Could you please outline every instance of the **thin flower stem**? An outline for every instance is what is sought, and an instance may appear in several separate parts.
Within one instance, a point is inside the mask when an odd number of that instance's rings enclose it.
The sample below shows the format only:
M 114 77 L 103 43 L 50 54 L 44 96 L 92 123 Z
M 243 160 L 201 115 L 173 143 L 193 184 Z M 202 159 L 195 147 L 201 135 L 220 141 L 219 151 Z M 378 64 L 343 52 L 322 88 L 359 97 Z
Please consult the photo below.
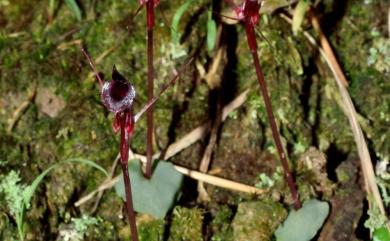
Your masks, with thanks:
M 127 214 L 130 226 L 131 232 L 132 241 L 139 241 L 137 228 L 136 223 L 136 219 L 133 205 L 130 180 L 129 176 L 128 167 L 128 163 L 121 163 L 123 174 L 123 178 L 125 186 L 126 202 L 126 204 Z
M 99 82 L 100 87 L 102 87 L 104 83 L 104 82 L 96 68 L 96 67 L 86 48 L 83 47 L 81 48 L 82 52 L 87 59 L 89 63 L 95 74 L 95 75 Z
M 147 47 L 148 69 L 147 81 L 148 89 L 148 102 L 150 102 L 153 98 L 154 77 L 153 60 L 153 37 L 154 15 L 154 1 L 150 0 L 146 2 L 147 14 Z M 153 107 L 151 106 L 147 113 L 147 134 L 146 153 L 147 159 L 145 175 L 146 178 L 150 178 L 152 174 L 152 166 L 153 144 Z
M 271 128 L 274 141 L 284 170 L 284 175 L 290 190 L 294 203 L 295 209 L 298 209 L 302 206 L 298 197 L 298 193 L 290 170 L 285 152 L 283 148 L 278 129 L 275 118 L 273 113 L 271 101 L 268 92 L 266 84 L 263 73 L 260 66 L 259 59 L 257 52 L 257 48 L 255 32 L 253 25 L 249 21 L 245 21 L 245 28 L 249 47 L 251 51 L 256 71 L 258 81 L 265 105 L 269 121 Z
M 131 232 L 132 241 L 139 241 L 138 237 L 138 233 L 136 223 L 135 210 L 134 212 L 132 194 L 130 180 L 128 169 L 128 162 L 129 156 L 128 152 L 129 146 L 129 133 L 126 129 L 127 118 L 131 118 L 130 115 L 124 114 L 120 118 L 121 132 L 120 155 L 121 159 L 121 163 L 123 174 L 123 178 L 125 186 L 126 202 L 126 206 L 127 214 L 130 226 Z

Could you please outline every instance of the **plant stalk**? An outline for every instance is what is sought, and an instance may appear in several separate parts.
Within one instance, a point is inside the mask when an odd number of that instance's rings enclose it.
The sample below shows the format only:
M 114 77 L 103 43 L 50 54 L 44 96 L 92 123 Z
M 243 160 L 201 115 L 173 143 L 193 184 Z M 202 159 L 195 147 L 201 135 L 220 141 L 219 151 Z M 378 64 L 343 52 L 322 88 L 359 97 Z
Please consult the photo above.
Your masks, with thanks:
M 148 0 L 146 4 L 147 12 L 147 48 L 148 70 L 147 80 L 148 96 L 148 102 L 152 101 L 153 95 L 154 80 L 153 57 L 153 38 L 154 16 L 154 0 Z M 147 112 L 147 136 L 146 153 L 147 161 L 146 166 L 145 177 L 149 179 L 152 174 L 152 166 L 153 144 L 153 105 Z
M 301 207 L 301 203 L 298 197 L 298 194 L 294 180 L 291 173 L 285 152 L 283 148 L 280 136 L 276 122 L 273 112 L 271 102 L 262 70 L 260 66 L 259 59 L 257 52 L 257 48 L 256 37 L 254 27 L 248 20 L 245 21 L 245 28 L 247 37 L 248 45 L 252 54 L 253 60 L 255 67 L 258 81 L 263 98 L 267 112 L 268 120 L 270 124 L 274 141 L 284 170 L 284 176 L 286 180 L 290 190 L 293 200 L 295 209 L 299 209 Z
M 129 146 L 129 133 L 126 129 L 127 118 L 131 118 L 131 114 L 123 113 L 120 120 L 121 128 L 121 142 L 120 151 L 121 163 L 123 174 L 123 178 L 125 186 L 126 202 L 126 207 L 128 219 L 130 225 L 132 241 L 139 241 L 138 237 L 138 233 L 136 223 L 135 211 L 134 211 L 132 195 L 131 188 L 130 179 L 128 170 Z

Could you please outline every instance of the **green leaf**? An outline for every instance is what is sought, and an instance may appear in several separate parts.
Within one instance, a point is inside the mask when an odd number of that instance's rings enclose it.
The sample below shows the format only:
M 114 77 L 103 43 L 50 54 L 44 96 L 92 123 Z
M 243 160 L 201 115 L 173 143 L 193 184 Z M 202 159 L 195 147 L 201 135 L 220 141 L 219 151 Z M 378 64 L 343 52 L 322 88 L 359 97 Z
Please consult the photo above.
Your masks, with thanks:
M 77 19 L 79 21 L 83 20 L 82 19 L 82 17 L 81 10 L 76 1 L 77 0 L 65 0 L 65 2 L 70 9 L 73 14 Z
M 302 208 L 296 211 L 292 210 L 289 214 L 287 218 L 281 226 L 279 226 L 275 233 L 277 241 L 307 241 L 311 240 L 322 226 L 329 213 L 329 204 L 315 199 L 311 199 L 304 202 Z
M 373 241 L 389 241 L 390 239 L 390 234 L 388 228 L 385 226 L 375 230 L 373 234 Z
M 188 8 L 190 5 L 192 1 L 193 0 L 188 0 L 178 8 L 175 13 L 172 20 L 171 31 L 172 40 L 173 44 L 179 44 L 180 38 L 178 28 L 180 21 L 181 18 L 184 13 Z
M 210 10 L 208 14 L 207 29 L 207 47 L 208 51 L 212 51 L 214 49 L 216 41 L 217 31 L 217 27 L 215 22 L 212 18 L 212 15 Z
M 292 26 L 292 28 L 294 35 L 296 35 L 302 24 L 306 13 L 309 8 L 310 4 L 309 0 L 300 0 L 297 5 L 294 11 Z
M 175 202 L 183 180 L 183 175 L 177 171 L 171 163 L 162 161 L 159 161 L 152 175 L 151 179 L 145 179 L 138 161 L 129 161 L 129 172 L 132 190 L 134 209 L 138 212 L 146 213 L 158 218 L 164 218 L 166 214 Z M 117 194 L 125 200 L 125 194 L 123 176 L 121 176 L 120 181 L 115 186 Z
M 33 195 L 37 187 L 48 173 L 56 167 L 63 164 L 73 162 L 85 164 L 95 168 L 99 170 L 105 174 L 107 176 L 109 175 L 108 174 L 104 168 L 103 168 L 94 162 L 86 159 L 78 158 L 71 158 L 73 159 L 68 159 L 60 162 L 53 165 L 48 168 L 38 176 L 35 178 L 31 185 L 30 185 L 24 190 L 23 195 L 24 203 L 26 207 L 29 207 L 30 202 Z
M 53 17 L 55 10 L 56 7 L 58 3 L 57 0 L 49 0 L 49 2 L 48 13 L 51 18 Z

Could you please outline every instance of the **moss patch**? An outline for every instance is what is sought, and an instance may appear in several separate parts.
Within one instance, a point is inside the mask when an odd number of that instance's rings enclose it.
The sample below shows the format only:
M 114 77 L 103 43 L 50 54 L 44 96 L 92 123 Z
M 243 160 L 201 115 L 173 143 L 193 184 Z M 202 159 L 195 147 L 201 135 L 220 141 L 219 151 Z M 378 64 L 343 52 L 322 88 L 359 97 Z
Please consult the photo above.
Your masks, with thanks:
M 258 202 L 253 201 L 251 202 L 244 202 L 239 204 L 238 208 L 237 213 L 232 223 L 233 228 L 234 232 L 233 233 L 235 241 L 267 241 L 271 239 L 273 233 L 281 222 L 285 219 L 287 215 L 287 211 L 278 203 L 268 202 L 264 201 Z

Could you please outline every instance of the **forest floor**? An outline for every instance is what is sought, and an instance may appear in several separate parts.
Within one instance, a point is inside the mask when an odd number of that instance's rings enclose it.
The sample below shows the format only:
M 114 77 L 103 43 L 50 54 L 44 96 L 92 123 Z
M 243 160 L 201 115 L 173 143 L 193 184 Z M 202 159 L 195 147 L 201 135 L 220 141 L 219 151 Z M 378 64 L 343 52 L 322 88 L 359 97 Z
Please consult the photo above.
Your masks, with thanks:
M 120 137 L 112 129 L 113 116 L 101 103 L 100 90 L 88 63 L 81 51 L 81 45 L 86 45 L 100 72 L 109 80 L 113 64 L 134 85 L 137 94 L 133 109 L 137 112 L 147 102 L 146 91 L 147 62 L 145 8 L 135 17 L 139 1 L 55 1 L 0 0 L 0 240 L 15 240 L 19 238 L 16 206 L 22 202 L 21 192 L 49 167 L 61 161 L 77 158 L 96 162 L 112 176 L 108 179 L 98 170 L 79 163 L 68 163 L 56 166 L 43 180 L 34 193 L 23 220 L 25 240 L 129 240 L 130 232 L 127 221 L 124 202 L 112 187 L 76 206 L 78 200 L 121 173 L 120 168 L 113 165 L 118 154 Z M 176 84 L 165 92 L 155 105 L 154 148 L 157 160 L 165 160 L 188 170 L 199 170 L 202 161 L 209 161 L 206 174 L 264 190 L 262 194 L 256 195 L 205 183 L 200 187 L 197 180 L 185 175 L 177 200 L 162 220 L 138 212 L 137 219 L 141 240 L 208 240 L 212 241 L 273 240 L 274 232 L 292 208 L 292 198 L 285 182 L 249 51 L 243 25 L 215 14 L 233 14 L 228 5 L 217 1 L 191 1 L 181 18 L 177 31 L 172 30 L 173 17 L 185 1 L 164 1 L 156 8 L 155 45 L 155 93 L 168 81 L 189 56 L 194 56 L 194 61 L 181 75 Z M 292 27 L 281 15 L 292 15 L 293 7 L 283 0 L 267 0 L 258 26 L 258 40 L 260 60 L 268 86 L 276 119 L 302 201 L 314 198 L 325 201 L 331 206 L 328 218 L 313 240 L 370 240 L 370 230 L 363 225 L 369 217 L 368 210 L 373 198 L 367 198 L 363 174 L 355 141 L 334 77 L 328 65 L 320 55 L 318 47 L 312 45 L 301 31 L 293 35 Z M 316 7 L 317 16 L 348 81 L 348 92 L 358 113 L 358 120 L 365 136 L 376 173 L 385 207 L 389 211 L 390 203 L 389 162 L 390 152 L 390 76 L 389 5 L 387 1 L 339 1 L 323 0 Z M 146 131 L 146 117 L 137 122 L 131 142 L 131 151 L 139 156 L 145 155 Z M 208 34 L 207 23 L 212 12 L 217 26 L 213 50 L 207 47 Z M 301 28 L 317 39 L 317 34 L 306 19 Z

